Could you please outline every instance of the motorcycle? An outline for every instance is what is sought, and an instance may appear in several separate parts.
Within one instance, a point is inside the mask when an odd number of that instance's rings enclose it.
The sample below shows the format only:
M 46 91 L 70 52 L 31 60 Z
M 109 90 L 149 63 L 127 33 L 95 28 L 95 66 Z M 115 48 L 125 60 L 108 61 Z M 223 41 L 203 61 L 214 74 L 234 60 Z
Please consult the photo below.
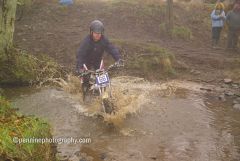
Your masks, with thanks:
M 82 90 L 83 100 L 85 102 L 89 96 L 91 100 L 91 98 L 96 97 L 100 98 L 103 112 L 107 113 L 108 114 L 114 114 L 115 112 L 114 106 L 112 102 L 111 101 L 112 96 L 111 81 L 108 72 L 114 69 L 125 66 L 122 64 L 116 64 L 116 63 L 111 65 L 105 70 L 103 67 L 103 61 L 102 59 L 99 69 L 95 70 L 88 70 L 87 66 L 85 64 L 83 65 L 84 69 L 84 71 L 80 74 Z

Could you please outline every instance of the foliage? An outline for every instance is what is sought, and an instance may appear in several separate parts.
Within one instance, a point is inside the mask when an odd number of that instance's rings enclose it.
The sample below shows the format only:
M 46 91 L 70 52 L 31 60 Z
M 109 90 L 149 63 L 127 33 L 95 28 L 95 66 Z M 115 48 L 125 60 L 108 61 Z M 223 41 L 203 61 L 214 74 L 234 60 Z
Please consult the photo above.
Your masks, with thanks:
M 126 67 L 132 74 L 136 74 L 150 79 L 157 79 L 172 76 L 175 74 L 175 70 L 173 69 L 172 64 L 175 60 L 175 58 L 170 52 L 163 48 L 161 48 L 156 45 L 144 43 L 140 43 L 126 42 L 119 40 L 114 40 L 115 43 L 119 45 L 124 55 L 124 59 L 126 60 Z
M 17 113 L 16 110 L 10 107 L 10 103 L 4 98 L 0 97 L 0 125 L 1 123 L 0 130 L 0 159 L 7 160 L 15 160 L 24 161 L 28 160 L 43 161 L 50 161 L 54 160 L 54 155 L 52 145 L 48 143 L 41 144 L 37 143 L 21 143 L 23 144 L 14 143 L 13 139 L 14 137 L 21 138 L 51 138 L 50 127 L 45 121 L 36 118 L 30 117 L 25 117 Z
M 159 25 L 159 29 L 160 33 L 164 34 L 162 35 L 167 34 L 166 31 L 167 31 L 166 24 L 167 23 L 160 23 Z
M 0 72 L 0 84 L 27 84 L 40 83 L 54 78 L 63 77 L 62 72 L 63 74 L 63 68 L 58 65 L 58 64 L 49 57 L 43 55 L 38 58 L 26 53 L 25 51 L 13 49 L 6 59 L 0 59 L 0 68 L 2 69 Z
M 33 1 L 34 0 L 17 0 L 17 4 L 21 6 L 22 5 L 28 6 L 32 5 Z
M 192 38 L 192 33 L 190 29 L 186 27 L 182 26 L 174 26 L 174 27 L 171 34 L 173 38 L 180 38 L 186 40 L 188 40 Z

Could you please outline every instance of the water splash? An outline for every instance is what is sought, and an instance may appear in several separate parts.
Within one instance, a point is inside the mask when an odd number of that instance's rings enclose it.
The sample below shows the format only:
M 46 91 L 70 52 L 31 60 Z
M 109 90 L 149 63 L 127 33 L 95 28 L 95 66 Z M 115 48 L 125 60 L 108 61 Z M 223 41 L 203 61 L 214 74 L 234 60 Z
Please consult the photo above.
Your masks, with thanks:
M 143 81 L 142 80 L 141 78 L 120 78 L 113 79 L 112 84 L 112 96 L 114 96 L 110 100 L 114 106 L 115 110 L 115 114 L 107 114 L 102 112 L 102 107 L 100 98 L 96 98 L 85 104 L 82 100 L 81 85 L 79 80 L 80 79 L 76 77 L 71 75 L 68 77 L 68 81 L 67 85 L 64 85 L 63 88 L 66 91 L 71 94 L 74 99 L 79 101 L 79 103 L 84 106 L 75 106 L 78 110 L 80 112 L 87 116 L 94 116 L 98 115 L 102 116 L 107 123 L 112 123 L 116 126 L 120 127 L 127 114 L 132 113 L 136 113 L 139 108 L 142 104 L 146 102 L 145 94 L 144 89 L 141 89 L 141 87 L 133 87 L 132 89 L 132 84 L 139 82 Z M 126 82 L 122 82 L 122 79 L 128 80 Z M 83 107 L 84 109 L 81 108 Z
M 72 94 L 72 97 L 78 100 L 81 105 L 74 106 L 78 109 L 78 111 L 86 116 L 101 116 L 106 123 L 114 124 L 117 127 L 121 127 L 123 122 L 128 114 L 136 114 L 142 106 L 144 104 L 151 102 L 149 98 L 154 91 L 158 93 L 163 96 L 168 96 L 173 95 L 176 91 L 180 83 L 173 81 L 166 83 L 151 83 L 143 79 L 143 78 L 127 76 L 116 77 L 112 79 L 112 99 L 109 99 L 114 106 L 115 112 L 114 114 L 107 114 L 103 112 L 100 98 L 96 98 L 85 104 L 82 100 L 81 86 L 79 78 L 71 75 L 68 77 L 68 81 L 67 85 L 63 86 L 64 90 Z

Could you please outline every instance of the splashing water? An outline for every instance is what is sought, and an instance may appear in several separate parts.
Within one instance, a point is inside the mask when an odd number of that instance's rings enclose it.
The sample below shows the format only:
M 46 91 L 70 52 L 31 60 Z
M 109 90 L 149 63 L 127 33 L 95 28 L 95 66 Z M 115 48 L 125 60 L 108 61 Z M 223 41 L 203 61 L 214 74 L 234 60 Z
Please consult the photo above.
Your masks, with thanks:
M 191 82 L 175 81 L 170 81 L 166 83 L 155 83 L 146 81 L 142 78 L 130 77 L 124 77 L 117 77 L 112 79 L 113 98 L 113 102 L 117 109 L 116 115 L 109 115 L 101 113 L 101 103 L 96 99 L 88 104 L 82 102 L 80 82 L 77 77 L 69 77 L 68 81 L 63 87 L 65 91 L 57 89 L 45 89 L 28 93 L 25 88 L 14 101 L 15 106 L 19 108 L 23 114 L 27 114 L 34 115 L 48 119 L 53 127 L 53 135 L 55 138 L 62 137 L 91 137 L 94 141 L 90 144 L 86 145 L 72 144 L 62 144 L 58 145 L 59 156 L 64 156 L 63 160 L 76 155 L 80 151 L 98 161 L 102 157 L 107 158 L 103 160 L 130 160 L 134 161 L 145 160 L 177 160 L 181 161 L 190 160 L 194 160 L 198 161 L 207 160 L 215 161 L 220 160 L 239 160 L 239 117 L 239 112 L 231 108 L 228 103 L 224 103 L 213 96 L 208 96 L 209 92 L 199 89 L 207 86 Z M 118 129 L 106 126 L 106 123 L 113 123 Z M 101 119 L 94 117 L 100 115 Z M 104 120 L 107 122 L 102 122 L 99 120 Z
M 172 82 L 163 84 L 158 83 L 154 84 L 146 81 L 142 78 L 127 76 L 116 77 L 112 79 L 112 97 L 110 100 L 114 106 L 115 112 L 114 114 L 107 114 L 101 111 L 102 106 L 100 98 L 95 98 L 86 104 L 82 100 L 81 86 L 79 78 L 71 75 L 70 74 L 67 85 L 63 86 L 64 90 L 72 94 L 72 97 L 78 100 L 82 106 L 77 106 L 79 112 L 84 114 L 86 116 L 102 116 L 104 121 L 108 123 L 113 124 L 117 127 L 121 127 L 124 120 L 128 114 L 137 114 L 138 111 L 143 104 L 150 102 L 149 95 L 154 91 L 159 92 L 163 95 L 168 96 L 174 94 L 177 88 L 176 82 Z
M 117 126 L 120 126 L 122 122 L 126 117 L 127 113 L 136 113 L 136 112 L 141 105 L 141 102 L 145 102 L 144 96 L 143 92 L 139 92 L 138 93 L 139 89 L 134 89 L 127 85 L 122 86 L 123 83 L 117 79 L 112 83 L 112 97 L 110 100 L 113 105 L 115 110 L 115 114 L 108 114 L 104 113 L 101 109 L 102 107 L 100 98 L 95 98 L 89 102 L 85 103 L 82 100 L 81 86 L 79 78 L 71 75 L 68 78 L 68 83 L 63 86 L 63 89 L 67 92 L 71 94 L 73 98 L 79 101 L 81 105 L 83 105 L 84 110 L 83 108 L 82 110 L 80 106 L 77 107 L 79 112 L 83 112 L 85 116 L 94 116 L 98 115 L 102 116 L 107 123 L 112 123 Z M 136 80 L 139 78 L 135 78 Z

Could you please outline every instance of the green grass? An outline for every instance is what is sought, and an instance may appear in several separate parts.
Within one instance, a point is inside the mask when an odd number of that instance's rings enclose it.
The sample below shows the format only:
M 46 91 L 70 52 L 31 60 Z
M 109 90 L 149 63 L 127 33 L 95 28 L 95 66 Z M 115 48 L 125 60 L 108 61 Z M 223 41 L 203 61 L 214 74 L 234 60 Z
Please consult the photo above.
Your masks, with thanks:
M 126 61 L 126 64 L 127 72 L 134 73 L 140 76 L 151 79 L 157 79 L 169 77 L 175 75 L 175 71 L 172 64 L 176 61 L 174 55 L 167 50 L 158 46 L 153 44 L 143 43 L 136 43 L 127 41 L 119 40 L 113 40 L 113 42 L 119 46 Z
M 50 78 L 57 77 L 61 77 L 61 75 L 63 70 L 54 60 L 47 56 L 42 55 L 38 57 L 38 58 L 30 54 L 25 52 L 25 51 L 13 49 L 8 56 L 10 58 L 0 59 L 0 84 L 27 84 L 38 83 L 50 77 Z
M 186 27 L 182 26 L 174 26 L 173 30 L 172 30 L 171 34 L 173 38 L 180 38 L 186 40 L 190 40 L 192 37 L 192 33 L 190 29 Z
M 159 4 L 149 4 L 147 5 L 141 5 L 136 12 L 136 16 L 140 17 L 140 18 L 144 16 L 145 17 L 154 17 L 155 19 L 156 15 L 160 16 L 161 15 L 165 15 L 166 9 L 167 8 L 163 5 Z
M 32 117 L 26 117 L 21 115 L 17 113 L 15 109 L 11 108 L 10 103 L 4 98 L 0 97 L 0 154 L 0 160 L 3 159 L 3 160 L 12 159 L 22 161 L 30 160 L 39 161 L 54 161 L 55 159 L 53 149 L 51 144 L 47 143 L 42 144 L 40 143 L 21 143 L 23 144 L 14 143 L 13 139 L 14 137 L 21 138 L 51 138 L 50 127 L 46 122 L 40 119 Z
M 33 0 L 17 0 L 17 4 L 19 5 L 23 5 L 30 6 L 32 4 Z

